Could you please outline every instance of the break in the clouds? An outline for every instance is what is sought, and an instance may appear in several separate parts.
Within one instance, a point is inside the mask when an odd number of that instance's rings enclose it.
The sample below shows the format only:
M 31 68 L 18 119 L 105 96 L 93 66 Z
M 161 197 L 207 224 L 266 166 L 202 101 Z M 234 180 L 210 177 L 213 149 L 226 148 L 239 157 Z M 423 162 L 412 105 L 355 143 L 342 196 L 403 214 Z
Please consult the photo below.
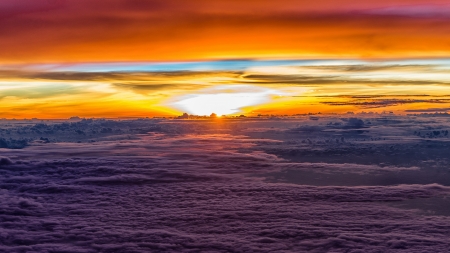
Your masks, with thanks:
M 282 92 L 272 89 L 243 85 L 234 85 L 232 86 L 215 86 L 211 88 L 200 90 L 195 93 L 187 95 L 183 95 L 179 97 L 175 97 L 172 101 L 168 102 L 168 106 L 172 106 L 186 112 L 197 115 L 207 115 L 211 113 L 215 113 L 218 115 L 231 115 L 241 112 L 244 108 L 266 103 L 270 101 L 271 96 L 284 95 Z

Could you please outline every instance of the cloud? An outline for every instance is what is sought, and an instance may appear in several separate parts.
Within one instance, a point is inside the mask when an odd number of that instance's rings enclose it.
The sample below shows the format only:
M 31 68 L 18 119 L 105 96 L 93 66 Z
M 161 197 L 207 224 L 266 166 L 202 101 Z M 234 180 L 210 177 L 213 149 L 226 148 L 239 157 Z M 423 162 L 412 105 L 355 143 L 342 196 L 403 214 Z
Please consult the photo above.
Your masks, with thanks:
M 186 106 L 173 107 L 171 101 L 183 95 L 190 97 L 197 96 L 206 90 L 224 86 L 237 87 L 248 85 L 274 91 L 275 96 L 270 96 L 244 108 L 242 113 L 281 114 L 291 114 L 324 111 L 340 112 L 347 110 L 377 109 L 387 107 L 402 111 L 416 108 L 413 104 L 424 107 L 439 103 L 444 104 L 449 102 L 445 94 L 448 83 L 448 63 L 444 60 L 433 59 L 427 60 L 372 61 L 342 60 L 318 60 L 310 61 L 288 60 L 270 61 L 245 59 L 229 61 L 208 61 L 169 63 L 135 62 L 123 62 L 46 65 L 47 64 L 13 65 L 4 65 L 0 75 L 5 80 L 1 83 L 0 94 L 7 117 L 34 117 L 33 113 L 39 117 L 44 112 L 52 117 L 70 117 L 80 111 L 85 116 L 121 116 L 125 115 L 142 116 L 162 116 L 175 115 L 186 111 Z M 242 106 L 229 105 L 235 107 L 225 111 L 237 113 Z M 427 86 L 423 91 L 413 88 L 418 85 Z M 191 110 L 194 115 L 199 113 Z
M 11 165 L 12 163 L 12 161 L 7 157 L 0 157 L 0 165 Z
M 210 85 L 194 84 L 180 84 L 170 83 L 164 84 L 152 83 L 154 84 L 148 83 L 113 83 L 112 85 L 117 88 L 124 90 L 131 90 L 137 93 L 146 94 L 157 91 L 160 92 L 164 92 L 166 93 L 175 90 L 182 90 L 185 92 L 196 90 L 203 88 L 205 88 Z
M 7 88 L 0 90 L 0 100 L 8 97 L 12 97 L 30 99 L 43 99 L 51 97 L 58 97 L 65 96 L 73 94 L 85 94 L 88 92 L 80 87 L 69 84 L 56 84 L 44 83 L 39 84 L 21 83 L 15 82 L 11 84 L 16 86 L 15 87 Z
M 363 8 L 357 1 L 347 1 L 343 6 L 329 0 L 313 5 L 304 1 L 284 0 L 276 4 L 265 1 L 251 1 L 245 5 L 234 2 L 218 1 L 213 3 L 200 0 L 192 1 L 189 5 L 180 0 L 142 2 L 138 1 L 131 3 L 123 0 L 90 2 L 69 0 L 62 3 L 55 1 L 47 2 L 41 1 L 30 6 L 22 1 L 8 1 L 1 13 L 2 17 L 2 32 L 3 36 L 1 47 L 9 49 L 1 51 L 3 60 L 11 62 L 23 62 L 31 59 L 35 62 L 56 62 L 129 60 L 165 60 L 212 59 L 230 55 L 246 58 L 273 55 L 277 57 L 338 57 L 342 56 L 373 57 L 443 56 L 448 50 L 448 37 L 445 32 L 448 28 L 447 16 L 442 14 L 449 8 L 422 1 L 414 1 L 414 6 L 407 6 L 409 1 L 367 3 Z M 45 35 L 34 41 L 33 47 L 28 47 L 28 42 L 35 38 L 37 34 Z
M 26 137 L 43 135 L 48 130 L 50 143 L 32 142 L 30 146 L 19 150 L 3 149 L 0 161 L 0 210 L 3 220 L 0 224 L 0 251 L 11 252 L 33 251 L 38 252 L 59 251 L 81 252 L 114 251 L 126 252 L 253 251 L 320 252 L 337 250 L 349 251 L 357 249 L 363 252 L 377 251 L 444 252 L 450 247 L 447 237 L 449 222 L 445 212 L 426 216 L 423 209 L 400 207 L 412 200 L 436 205 L 445 204 L 445 198 L 450 192 L 446 171 L 446 149 L 440 148 L 445 142 L 426 142 L 413 135 L 413 129 L 444 128 L 450 126 L 441 120 L 393 116 L 387 120 L 385 116 L 360 116 L 355 120 L 348 120 L 344 123 L 362 120 L 368 132 L 362 135 L 369 141 L 355 140 L 362 137 L 341 125 L 338 129 L 327 123 L 334 121 L 342 121 L 340 116 L 322 116 L 318 121 L 310 121 L 306 118 L 256 119 L 252 118 L 224 120 L 220 122 L 209 120 L 82 120 L 78 119 L 66 122 L 29 123 L 8 121 L 1 128 L 0 134 Z M 281 150 L 291 149 L 308 151 L 297 162 L 294 157 L 282 157 Z M 316 126 L 317 131 L 286 131 L 298 124 Z M 380 177 L 400 177 L 406 180 L 401 183 L 377 181 Z M 77 134 L 76 129 L 89 134 L 93 131 L 99 132 L 94 137 Z M 310 144 L 301 142 L 306 136 L 315 142 Z M 334 138 L 346 137 L 344 142 L 335 143 Z M 391 138 L 394 145 L 377 139 Z M 311 180 L 295 180 L 298 175 Z M 413 149 L 415 156 L 404 156 Z M 363 157 L 364 152 L 370 153 L 370 159 Z M 325 138 L 333 138 L 333 143 L 325 142 Z
M 253 74 L 244 75 L 243 83 L 248 83 L 273 84 L 285 84 L 308 85 L 321 85 L 344 84 L 353 84 L 376 85 L 447 85 L 450 83 L 444 81 L 430 80 L 408 80 L 396 79 L 395 77 L 391 79 L 369 79 L 335 75 L 327 75 L 323 76 L 317 75 L 277 75 L 261 74 L 259 75 Z
M 17 165 L 6 173 L 11 176 L 20 172 L 24 174 L 34 174 L 36 178 L 28 183 L 9 181 L 3 182 L 12 190 L 3 190 L 1 197 L 3 215 L 10 218 L 9 223 L 2 223 L 2 249 L 11 252 L 22 252 L 24 248 L 21 242 L 26 241 L 28 250 L 43 252 L 50 249 L 59 251 L 68 250 L 72 251 L 119 250 L 124 252 L 139 251 L 176 251 L 181 252 L 191 250 L 256 250 L 263 245 L 269 250 L 322 250 L 339 247 L 343 248 L 380 249 L 387 250 L 399 244 L 389 240 L 399 240 L 405 249 L 427 250 L 431 247 L 436 250 L 447 247 L 449 243 L 440 235 L 445 234 L 444 218 L 436 218 L 431 221 L 411 211 L 397 209 L 380 204 L 385 201 L 400 201 L 404 199 L 433 196 L 448 191 L 446 187 L 435 185 L 408 185 L 389 187 L 319 187 L 264 183 L 239 177 L 226 178 L 223 174 L 228 168 L 236 166 L 235 173 L 241 174 L 253 170 L 248 163 L 241 164 L 228 161 L 223 167 L 213 163 L 209 170 L 219 174 L 206 174 L 200 165 L 191 166 L 185 160 L 175 165 L 149 158 L 115 158 L 116 164 L 100 159 L 89 159 L 48 161 L 41 164 Z M 186 171 L 174 180 L 173 170 Z M 354 232 L 360 226 L 365 226 L 365 232 Z M 194 181 L 184 176 L 203 176 Z M 160 177 L 159 181 L 147 180 L 148 177 Z M 66 191 L 70 187 L 80 187 L 80 190 Z M 425 238 L 419 244 L 417 238 Z M 67 243 L 69 238 L 76 243 Z M 220 182 L 214 179 L 222 176 Z M 53 183 L 54 190 L 48 190 Z M 120 242 L 114 243 L 113 237 Z M 160 166 L 168 166 L 165 170 Z
M 422 113 L 440 112 L 446 112 L 450 111 L 450 108 L 427 108 L 425 109 L 415 109 L 405 110 L 405 112 Z
M 443 104 L 450 103 L 450 99 L 399 99 L 393 98 L 391 99 L 351 99 L 348 101 L 325 101 L 320 103 L 335 106 L 346 106 L 350 105 L 362 108 L 379 108 L 407 104 L 423 103 L 436 104 Z M 409 110 L 405 110 L 408 112 Z
M 346 126 L 350 128 L 363 128 L 365 123 L 364 122 L 362 119 L 356 118 L 350 118 L 348 119 L 342 119 L 345 123 L 346 121 Z
M 5 70 L 0 71 L 0 76 L 5 79 L 17 79 L 46 80 L 69 81 L 132 81 L 158 81 L 191 78 L 215 77 L 219 76 L 226 77 L 237 77 L 242 72 L 236 71 L 182 71 L 184 70 L 176 71 L 130 71 L 126 70 L 122 71 L 85 72 L 81 71 L 43 71 L 39 72 L 33 71 Z
M 396 15 L 401 16 L 418 17 L 423 18 L 450 17 L 450 6 L 443 4 L 430 4 L 428 5 L 424 4 L 420 5 L 415 4 L 410 6 L 393 6 L 382 8 L 374 9 L 366 12 L 369 13 L 379 15 Z
M 25 139 L 9 139 L 9 140 L 2 138 L 0 138 L 0 148 L 19 149 L 21 149 L 27 146 L 28 146 L 28 144 L 29 140 Z
M 129 90 L 141 91 L 158 91 L 156 90 L 167 91 L 168 89 L 181 88 L 185 89 L 188 88 L 192 88 L 192 86 L 190 85 L 186 85 L 166 84 L 149 84 L 123 83 L 114 83 L 113 86 L 124 89 Z
M 383 167 L 375 165 L 352 164 L 346 163 L 341 164 L 325 163 L 280 163 L 276 165 L 285 170 L 294 170 L 313 171 L 316 173 L 327 173 L 331 174 L 344 173 L 350 173 L 363 175 L 366 174 L 375 174 L 389 172 L 412 171 L 416 171 L 420 169 L 417 167 L 405 167 L 387 166 Z
M 337 72 L 335 71 L 344 72 L 354 73 L 363 72 L 371 72 L 388 71 L 411 72 L 416 72 L 421 71 L 419 72 L 428 71 L 439 72 L 438 65 L 430 64 L 391 64 L 387 63 L 383 64 L 372 64 L 369 63 L 365 64 L 356 64 L 348 65 L 344 64 L 338 65 L 324 65 L 302 66 L 297 68 L 300 70 L 305 69 L 330 71 Z

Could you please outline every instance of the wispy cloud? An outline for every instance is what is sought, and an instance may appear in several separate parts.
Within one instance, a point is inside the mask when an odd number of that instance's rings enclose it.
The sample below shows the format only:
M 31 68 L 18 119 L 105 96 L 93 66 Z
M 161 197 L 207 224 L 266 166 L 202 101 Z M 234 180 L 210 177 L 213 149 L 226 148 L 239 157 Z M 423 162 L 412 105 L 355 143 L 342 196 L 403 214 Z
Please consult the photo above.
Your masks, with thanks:
M 370 109 L 371 108 L 379 108 L 399 105 L 412 104 L 450 104 L 450 98 L 442 99 L 402 99 L 392 98 L 390 99 L 350 99 L 346 101 L 325 101 L 320 103 L 335 106 L 349 106 L 349 105 L 357 107 Z M 405 111 L 410 111 L 409 109 Z
M 421 113 L 439 112 L 450 112 L 450 107 L 446 107 L 448 108 L 434 108 L 418 109 L 414 109 L 406 110 L 406 112 Z
M 21 66 L 5 65 L 0 73 L 1 84 L 0 89 L 0 97 L 9 99 L 9 111 L 15 110 L 14 116 L 26 106 L 37 108 L 51 99 L 57 99 L 54 106 L 64 109 L 64 104 L 60 98 L 80 98 L 91 106 L 97 102 L 119 104 L 139 102 L 140 106 L 144 103 L 161 109 L 165 106 L 168 113 L 183 113 L 180 107 L 174 107 L 167 103 L 171 98 L 201 94 L 203 90 L 213 89 L 219 86 L 236 90 L 240 87 L 249 86 L 259 89 L 273 90 L 272 94 L 281 94 L 285 97 L 267 96 L 264 103 L 257 103 L 259 108 L 266 106 L 269 110 L 293 111 L 297 105 L 304 107 L 316 105 L 317 109 L 324 108 L 328 110 L 345 110 L 374 109 L 386 107 L 395 107 L 399 110 L 414 109 L 408 106 L 413 104 L 425 107 L 438 103 L 444 105 L 449 102 L 443 96 L 448 95 L 450 65 L 446 60 L 426 60 L 382 61 L 332 60 L 300 61 L 292 60 L 266 61 L 244 60 L 232 62 L 217 62 L 214 70 L 199 70 L 204 63 L 198 62 L 171 65 L 171 71 L 143 71 L 144 63 L 140 63 L 95 65 L 96 71 L 88 71 L 87 65 L 81 64 L 68 67 L 39 65 Z M 237 110 L 241 113 L 256 110 L 255 106 L 229 105 L 236 109 L 246 107 L 245 111 Z M 230 92 L 221 93 L 219 88 L 217 96 L 230 96 Z M 162 63 L 151 66 L 164 67 Z M 425 89 L 417 89 L 417 87 L 428 87 Z

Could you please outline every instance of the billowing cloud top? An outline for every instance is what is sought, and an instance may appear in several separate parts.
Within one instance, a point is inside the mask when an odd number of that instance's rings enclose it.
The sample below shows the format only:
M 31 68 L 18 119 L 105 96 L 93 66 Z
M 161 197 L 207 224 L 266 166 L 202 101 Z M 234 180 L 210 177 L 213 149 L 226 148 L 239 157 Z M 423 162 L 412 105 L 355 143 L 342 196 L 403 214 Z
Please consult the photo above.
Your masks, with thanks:
M 388 115 L 359 115 L 348 116 L 322 116 L 312 120 L 307 116 L 292 118 L 247 118 L 216 120 L 90 120 L 75 118 L 68 121 L 0 121 L 0 252 L 22 253 L 26 251 L 39 253 L 58 252 L 337 252 L 448 252 L 450 220 L 450 179 L 448 153 L 450 124 L 448 115 L 419 115 L 415 117 Z M 16 146 L 21 139 L 27 141 L 25 147 Z

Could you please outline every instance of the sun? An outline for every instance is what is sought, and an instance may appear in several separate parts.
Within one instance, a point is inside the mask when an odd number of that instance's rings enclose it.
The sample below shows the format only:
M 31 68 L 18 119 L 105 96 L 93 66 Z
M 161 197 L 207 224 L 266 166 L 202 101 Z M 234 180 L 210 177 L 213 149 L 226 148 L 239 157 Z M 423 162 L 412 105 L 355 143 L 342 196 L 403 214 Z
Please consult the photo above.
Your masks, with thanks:
M 193 94 L 185 95 L 172 99 L 168 105 L 180 111 L 195 115 L 209 115 L 214 112 L 218 115 L 231 115 L 243 112 L 243 108 L 262 104 L 270 102 L 273 95 L 280 95 L 281 92 L 271 89 L 245 85 L 228 85 L 224 86 L 218 86 L 198 91 Z

